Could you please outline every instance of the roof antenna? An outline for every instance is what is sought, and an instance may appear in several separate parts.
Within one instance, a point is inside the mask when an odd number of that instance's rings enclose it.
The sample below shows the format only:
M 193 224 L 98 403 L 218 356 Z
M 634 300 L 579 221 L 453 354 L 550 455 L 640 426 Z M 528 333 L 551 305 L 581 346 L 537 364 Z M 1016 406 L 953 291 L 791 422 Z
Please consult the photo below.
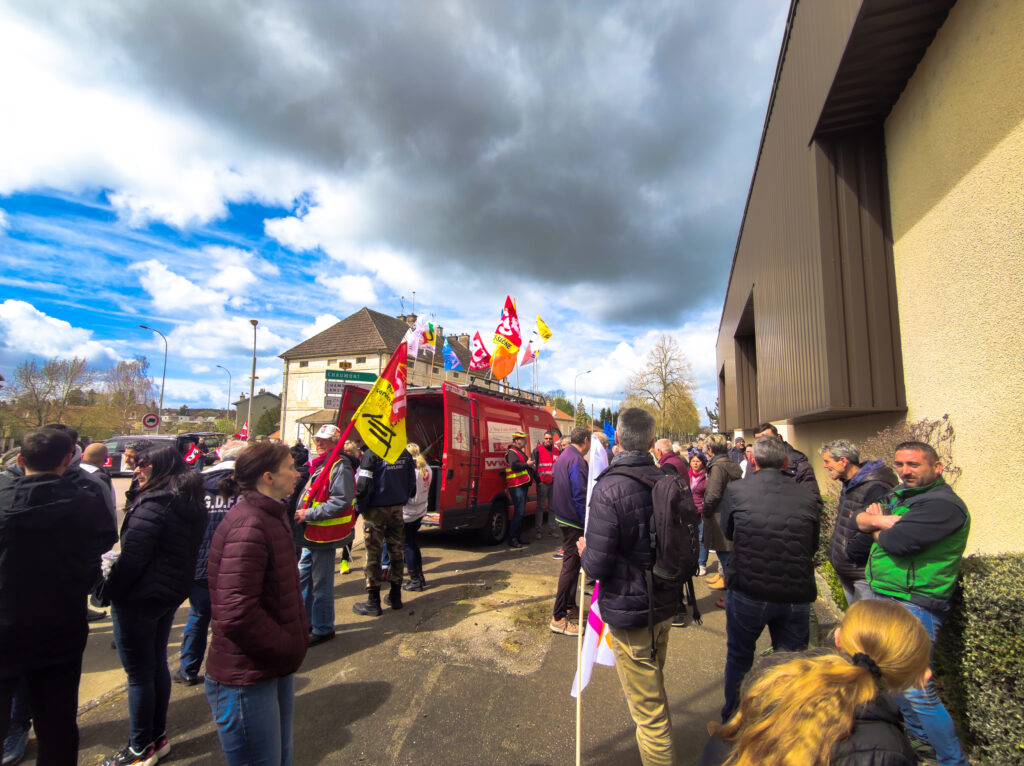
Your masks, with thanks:
M 404 297 L 405 296 L 398 296 L 400 297 L 401 307 L 401 313 L 405 316 Z
M 416 293 L 414 290 L 412 293 L 412 313 L 415 314 L 416 312 L 415 299 Z

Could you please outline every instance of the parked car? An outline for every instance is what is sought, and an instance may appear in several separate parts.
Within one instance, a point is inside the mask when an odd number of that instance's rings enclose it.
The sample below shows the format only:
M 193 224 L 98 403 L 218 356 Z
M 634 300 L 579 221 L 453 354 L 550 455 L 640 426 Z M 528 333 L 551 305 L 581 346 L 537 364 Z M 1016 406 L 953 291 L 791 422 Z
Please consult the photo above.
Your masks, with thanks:
M 138 442 L 148 442 L 154 445 L 173 445 L 184 455 L 188 449 L 187 444 L 197 444 L 200 437 L 204 437 L 206 444 L 210 451 L 204 458 L 204 464 L 209 465 L 217 460 L 214 451 L 223 444 L 226 438 L 224 434 L 217 432 L 189 432 L 175 435 L 169 434 L 153 434 L 123 435 L 112 437 L 105 442 L 108 452 L 108 456 L 105 466 L 110 472 L 112 476 L 132 476 L 132 471 L 123 464 L 123 454 L 126 447 L 130 444 Z

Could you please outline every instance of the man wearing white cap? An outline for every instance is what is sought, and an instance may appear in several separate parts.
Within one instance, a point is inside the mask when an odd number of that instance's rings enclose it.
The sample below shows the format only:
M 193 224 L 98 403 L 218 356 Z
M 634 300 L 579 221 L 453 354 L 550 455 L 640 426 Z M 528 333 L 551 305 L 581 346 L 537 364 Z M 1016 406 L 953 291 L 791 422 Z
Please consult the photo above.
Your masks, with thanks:
M 312 542 L 305 534 L 306 523 L 335 519 L 352 512 L 354 497 L 354 468 L 349 457 L 343 453 L 331 470 L 329 497 L 326 501 L 309 508 L 300 507 L 296 514 L 296 541 L 303 549 L 299 565 L 302 590 L 311 629 L 308 645 L 315 646 L 335 638 L 334 605 L 334 593 L 335 549 L 349 538 L 328 542 Z M 314 485 L 342 434 L 335 425 L 323 425 L 313 437 L 316 456 L 310 462 L 311 473 L 307 485 L 307 494 Z

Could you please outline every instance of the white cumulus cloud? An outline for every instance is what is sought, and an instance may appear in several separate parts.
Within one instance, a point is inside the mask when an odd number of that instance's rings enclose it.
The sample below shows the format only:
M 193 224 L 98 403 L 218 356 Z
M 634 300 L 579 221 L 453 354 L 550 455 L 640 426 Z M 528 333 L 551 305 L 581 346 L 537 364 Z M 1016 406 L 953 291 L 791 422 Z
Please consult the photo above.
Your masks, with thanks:
M 67 321 L 47 315 L 28 303 L 20 300 L 9 299 L 0 304 L 0 346 L 16 354 L 66 358 L 79 357 L 95 362 L 111 362 L 120 358 L 113 348 L 92 339 L 92 331 L 73 326 Z

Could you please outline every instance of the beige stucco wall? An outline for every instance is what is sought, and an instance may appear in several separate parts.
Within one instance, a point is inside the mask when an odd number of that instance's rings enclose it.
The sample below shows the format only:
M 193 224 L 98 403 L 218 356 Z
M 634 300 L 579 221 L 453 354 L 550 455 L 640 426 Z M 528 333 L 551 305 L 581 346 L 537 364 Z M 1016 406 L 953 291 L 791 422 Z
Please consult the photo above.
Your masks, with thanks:
M 896 276 L 909 419 L 949 415 L 956 430 L 955 460 L 965 471 L 957 487 L 975 517 L 968 550 L 990 553 L 1024 550 L 1024 474 L 1014 465 L 1024 432 L 1024 147 L 1024 3 L 1001 0 L 959 0 L 885 123 Z

